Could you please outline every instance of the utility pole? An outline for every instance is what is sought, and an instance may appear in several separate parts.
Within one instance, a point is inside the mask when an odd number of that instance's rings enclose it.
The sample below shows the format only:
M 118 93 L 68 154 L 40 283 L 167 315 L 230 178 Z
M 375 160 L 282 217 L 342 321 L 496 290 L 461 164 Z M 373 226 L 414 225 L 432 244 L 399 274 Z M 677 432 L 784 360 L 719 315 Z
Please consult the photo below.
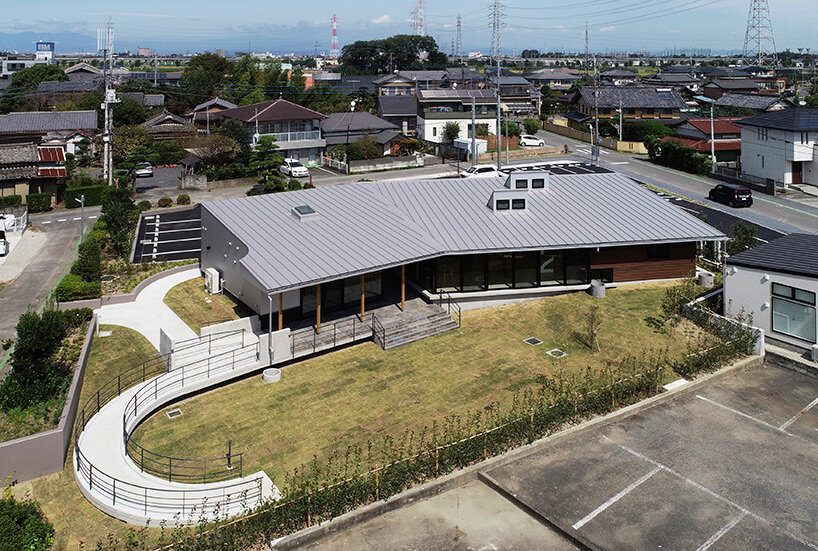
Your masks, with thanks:
M 619 141 L 621 142 L 623 139 L 623 104 L 621 99 L 620 98 L 619 107 Z
M 588 68 L 589 54 L 589 37 L 588 22 L 586 19 L 585 34 L 585 50 L 584 65 L 586 72 Z
M 475 114 L 476 106 L 474 91 L 470 92 L 471 98 L 471 116 L 472 120 L 471 131 L 471 149 L 472 155 L 471 154 L 472 167 L 476 164 L 477 153 L 476 146 L 476 112 Z
M 594 132 L 592 133 L 594 137 L 594 146 L 598 149 L 592 149 L 592 153 L 597 152 L 598 150 L 599 136 L 598 117 L 599 113 L 598 104 L 598 77 L 596 55 L 593 56 L 594 84 L 594 109 L 595 113 L 594 118 Z M 596 161 L 598 160 L 597 155 L 594 155 Z
M 113 149 L 112 145 L 113 131 L 113 121 L 112 106 L 119 101 L 116 97 L 116 93 L 112 86 L 111 78 L 113 66 L 114 33 L 112 20 L 110 17 L 106 31 L 98 30 L 98 50 L 102 50 L 104 54 L 104 78 L 105 90 L 104 103 L 100 106 L 104 111 L 104 123 L 103 140 L 104 146 L 103 175 L 108 185 L 113 185 Z
M 154 88 L 158 88 L 158 60 L 157 55 L 154 51 Z
M 497 165 L 499 170 L 501 164 L 501 139 L 502 135 L 501 128 L 501 104 L 500 85 L 501 59 L 501 29 L 504 25 L 503 18 L 505 17 L 503 11 L 505 6 L 498 0 L 493 0 L 492 5 L 492 11 L 490 15 L 490 25 L 492 28 L 492 53 L 496 55 L 497 71 L 497 129 L 496 133 L 497 139 Z
M 714 139 L 714 102 L 710 102 L 710 125 L 711 159 L 713 164 L 712 169 L 714 172 L 716 168 L 715 146 Z

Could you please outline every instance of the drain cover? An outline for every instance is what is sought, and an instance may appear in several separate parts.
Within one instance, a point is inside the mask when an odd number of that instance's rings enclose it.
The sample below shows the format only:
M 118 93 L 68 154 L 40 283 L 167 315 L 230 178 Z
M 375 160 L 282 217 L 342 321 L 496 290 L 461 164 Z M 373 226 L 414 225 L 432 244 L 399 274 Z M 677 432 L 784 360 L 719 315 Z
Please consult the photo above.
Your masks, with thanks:
M 533 337 L 525 339 L 522 341 L 530 345 L 535 346 L 542 344 L 542 341 L 536 338 Z
M 555 358 L 561 358 L 567 355 L 568 354 L 564 352 L 559 349 L 555 348 L 547 352 L 547 354 Z
M 177 409 L 170 410 L 166 412 L 167 417 L 171 419 L 177 418 L 178 417 L 182 415 L 182 414 L 181 410 L 177 408 Z

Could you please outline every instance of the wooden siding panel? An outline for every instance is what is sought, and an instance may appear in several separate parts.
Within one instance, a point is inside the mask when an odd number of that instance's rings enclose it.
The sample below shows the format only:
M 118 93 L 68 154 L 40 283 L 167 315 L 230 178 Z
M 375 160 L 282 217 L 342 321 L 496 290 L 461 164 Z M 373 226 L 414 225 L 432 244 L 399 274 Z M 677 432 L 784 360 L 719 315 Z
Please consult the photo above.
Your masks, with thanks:
M 591 269 L 613 269 L 613 283 L 622 282 L 662 279 L 681 278 L 695 274 L 695 255 L 696 247 L 695 243 L 678 243 L 669 245 L 669 257 L 664 259 L 648 259 L 646 246 L 619 247 L 599 250 L 599 252 L 594 251 L 591 256 Z

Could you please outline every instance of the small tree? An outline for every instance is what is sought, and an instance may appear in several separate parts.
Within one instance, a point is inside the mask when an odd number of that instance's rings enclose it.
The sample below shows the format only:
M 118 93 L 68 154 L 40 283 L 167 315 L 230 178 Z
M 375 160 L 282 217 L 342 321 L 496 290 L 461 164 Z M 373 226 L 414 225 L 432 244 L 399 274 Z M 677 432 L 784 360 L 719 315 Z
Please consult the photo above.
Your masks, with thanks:
M 598 339 L 598 331 L 602 323 L 602 317 L 599 311 L 599 305 L 592 305 L 585 314 L 585 320 L 587 340 L 587 344 L 592 350 L 595 348 L 599 351 L 601 351 Z
M 734 255 L 757 246 L 758 242 L 758 232 L 755 226 L 748 225 L 740 221 L 733 226 L 731 235 L 726 248 L 728 255 Z
M 240 152 L 240 148 L 236 141 L 229 137 L 221 134 L 214 134 L 198 136 L 189 144 L 188 149 L 191 153 L 200 159 L 207 166 L 213 168 L 218 168 L 227 164 L 234 159 L 236 155 Z
M 523 125 L 527 134 L 536 134 L 540 129 L 540 124 L 538 120 L 531 118 L 527 118 L 523 121 Z
M 461 131 L 461 127 L 459 123 L 455 121 L 450 121 L 445 124 L 442 131 L 443 137 L 446 142 L 452 143 L 459 138 Z
M 135 223 L 138 217 L 139 210 L 133 202 L 133 188 L 116 188 L 112 187 L 104 190 L 101 220 L 106 223 L 108 232 L 111 238 L 111 244 L 117 255 L 124 258 L 130 251 L 130 243 L 131 233 L 135 228 Z
M 79 276 L 86 282 L 98 281 L 102 275 L 101 252 L 101 248 L 98 241 L 86 241 L 80 245 L 77 261 L 71 266 L 71 273 Z
M 378 157 L 378 153 L 377 144 L 374 138 L 368 134 L 365 134 L 357 143 L 360 148 L 362 156 L 366 159 L 372 159 Z

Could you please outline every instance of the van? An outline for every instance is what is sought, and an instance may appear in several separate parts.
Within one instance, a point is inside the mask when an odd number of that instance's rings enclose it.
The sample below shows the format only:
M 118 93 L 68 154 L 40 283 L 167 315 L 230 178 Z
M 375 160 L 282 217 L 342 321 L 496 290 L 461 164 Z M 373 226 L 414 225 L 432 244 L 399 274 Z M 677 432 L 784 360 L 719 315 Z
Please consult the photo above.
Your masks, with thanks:
M 728 205 L 731 207 L 749 207 L 753 205 L 752 193 L 750 189 L 744 186 L 733 184 L 728 184 L 719 184 L 709 192 L 708 196 L 710 200 Z

